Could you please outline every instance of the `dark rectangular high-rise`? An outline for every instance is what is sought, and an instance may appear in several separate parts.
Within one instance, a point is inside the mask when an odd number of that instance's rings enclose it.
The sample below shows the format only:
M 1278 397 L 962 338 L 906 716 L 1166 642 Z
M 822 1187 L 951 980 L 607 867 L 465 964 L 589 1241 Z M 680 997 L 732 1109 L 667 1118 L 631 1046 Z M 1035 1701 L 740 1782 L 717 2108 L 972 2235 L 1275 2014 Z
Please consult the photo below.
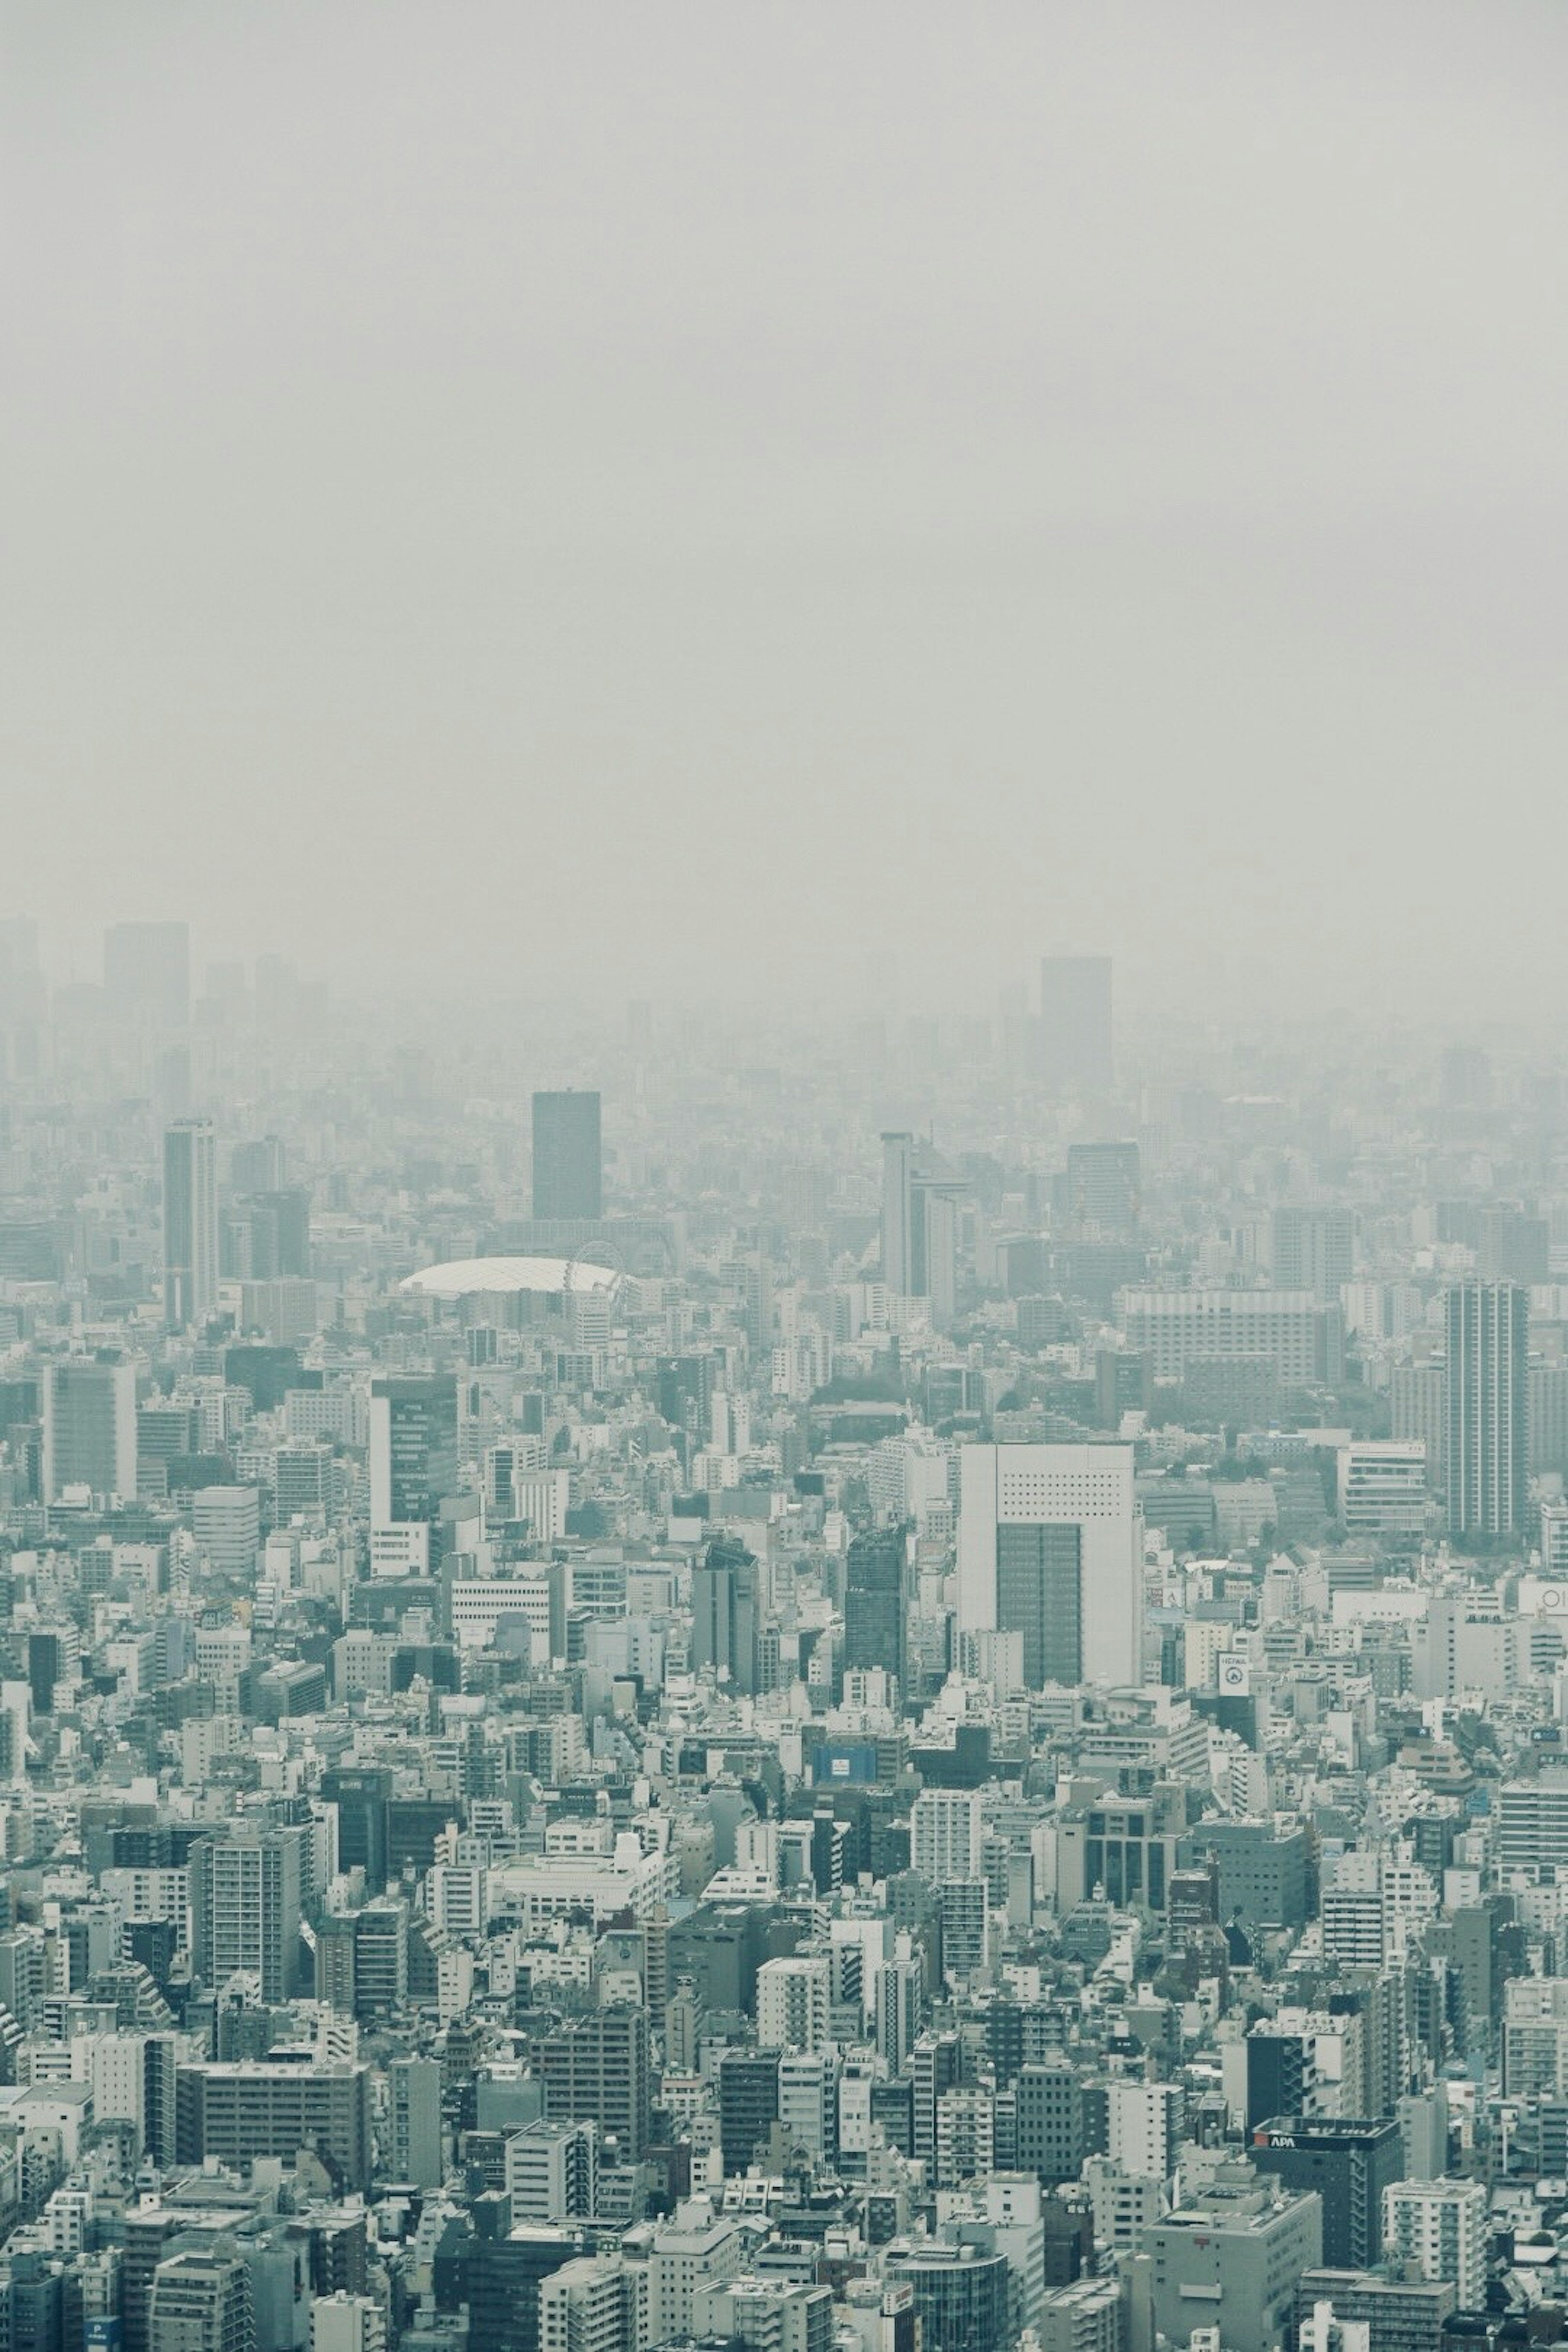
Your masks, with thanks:
M 566 2021 L 538 2045 L 538 2073 L 542 2084 L 546 2116 L 552 2121 L 592 2119 L 605 2137 L 614 2137 L 626 2162 L 637 2163 L 647 2145 L 651 2128 L 650 2063 L 647 2011 L 628 2003 L 619 2003 Z
M 1376 2263 L 1383 2254 L 1383 2191 L 1404 2177 L 1404 2149 L 1400 2126 L 1394 2119 L 1310 2118 L 1279 2114 L 1255 2128 L 1249 2153 L 1256 2168 L 1279 2179 L 1295 2193 L 1317 2192 L 1322 2201 L 1322 2252 L 1325 2265 L 1363 2272 Z
M 1446 1293 L 1447 1359 L 1447 1430 L 1444 1448 L 1449 1528 L 1456 1535 L 1513 1536 L 1524 1530 L 1528 1493 L 1528 1292 L 1519 1285 L 1467 1280 L 1452 1285 Z
M 163 1206 L 165 1321 L 174 1328 L 184 1328 L 205 1318 L 216 1306 L 218 1277 L 218 1228 L 215 1130 L 211 1121 L 203 1118 L 177 1120 L 165 1130 L 163 1140 Z
M 847 1669 L 882 1668 L 897 1676 L 901 1685 L 905 1677 L 903 1601 L 902 1594 L 906 1539 L 901 1528 L 858 1535 L 849 1546 L 847 1560 L 843 1665 Z
M 1040 1076 L 1054 1091 L 1100 1093 L 1109 1091 L 1112 1082 L 1112 960 L 1103 956 L 1054 956 L 1042 959 L 1040 988 Z
M 532 1098 L 532 1202 L 535 1220 L 596 1220 L 603 1215 L 601 1120 L 601 1097 L 597 1091 L 536 1092 Z
M 372 1528 L 420 1523 L 434 1525 L 443 1501 L 455 1491 L 458 1471 L 458 1392 L 456 1380 L 449 1374 L 391 1375 L 373 1380 L 369 1420 L 369 1466 Z

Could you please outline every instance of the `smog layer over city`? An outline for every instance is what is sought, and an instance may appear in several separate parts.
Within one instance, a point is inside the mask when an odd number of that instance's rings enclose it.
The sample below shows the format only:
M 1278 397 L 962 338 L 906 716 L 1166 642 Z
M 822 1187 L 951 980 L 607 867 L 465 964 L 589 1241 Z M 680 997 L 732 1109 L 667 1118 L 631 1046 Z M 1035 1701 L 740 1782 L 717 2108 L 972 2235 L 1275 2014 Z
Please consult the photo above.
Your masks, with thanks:
M 1551 5 L 708 5 L 0 0 L 0 2352 L 1521 2352 L 1568 2340 L 1568 955 L 1558 872 L 1568 758 L 1568 12 Z

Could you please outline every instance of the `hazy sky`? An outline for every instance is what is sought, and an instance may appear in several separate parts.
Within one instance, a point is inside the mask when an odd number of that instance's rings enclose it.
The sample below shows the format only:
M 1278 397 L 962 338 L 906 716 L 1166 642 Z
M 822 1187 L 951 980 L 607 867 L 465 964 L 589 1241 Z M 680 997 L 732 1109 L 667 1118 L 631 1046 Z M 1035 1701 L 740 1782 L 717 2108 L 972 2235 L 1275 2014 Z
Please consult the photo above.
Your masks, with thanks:
M 857 986 L 981 1003 L 1051 947 L 1113 949 L 1132 1001 L 1227 970 L 1255 995 L 1568 995 L 1562 860 L 1568 562 L 1568 11 L 1555 0 L 1016 6 L 404 5 L 404 0 L 2 0 L 5 442 L 1 912 L 26 908 L 85 976 L 108 919 L 189 912 L 206 954 L 283 945 L 316 970 L 409 970 L 524 989 L 574 970 L 616 992 Z

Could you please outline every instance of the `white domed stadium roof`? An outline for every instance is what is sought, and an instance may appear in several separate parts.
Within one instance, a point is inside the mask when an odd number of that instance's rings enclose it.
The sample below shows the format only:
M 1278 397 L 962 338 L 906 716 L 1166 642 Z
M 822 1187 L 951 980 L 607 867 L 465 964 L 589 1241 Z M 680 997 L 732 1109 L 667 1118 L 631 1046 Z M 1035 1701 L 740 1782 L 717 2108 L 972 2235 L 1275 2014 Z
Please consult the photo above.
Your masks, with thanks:
M 452 1302 L 479 1294 L 590 1295 L 615 1291 L 622 1278 L 615 1270 L 581 1260 L 558 1257 L 499 1255 L 442 1264 L 426 1268 L 399 1283 L 400 1292 Z

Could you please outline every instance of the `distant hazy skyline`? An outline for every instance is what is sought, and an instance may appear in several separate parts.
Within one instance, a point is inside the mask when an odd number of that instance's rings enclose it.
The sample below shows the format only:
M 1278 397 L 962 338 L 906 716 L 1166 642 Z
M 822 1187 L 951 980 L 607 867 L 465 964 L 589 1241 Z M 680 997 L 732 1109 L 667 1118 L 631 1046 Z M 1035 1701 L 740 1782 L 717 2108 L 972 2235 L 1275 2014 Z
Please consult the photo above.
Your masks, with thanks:
M 984 1008 L 1053 949 L 1113 952 L 1125 1005 L 1209 1001 L 1228 977 L 1252 1004 L 1365 1002 L 1542 1013 L 1568 986 L 1558 858 L 1568 746 L 1568 321 L 1561 253 L 1568 212 L 1568 11 L 1510 5 L 689 7 L 0 0 L 0 146 L 6 334 L 0 910 L 36 913 L 54 967 L 96 977 L 100 928 L 119 917 L 189 916 L 201 959 L 279 947 L 312 971 L 558 992 L 577 961 L 596 992 L 819 996 L 829 984 Z

